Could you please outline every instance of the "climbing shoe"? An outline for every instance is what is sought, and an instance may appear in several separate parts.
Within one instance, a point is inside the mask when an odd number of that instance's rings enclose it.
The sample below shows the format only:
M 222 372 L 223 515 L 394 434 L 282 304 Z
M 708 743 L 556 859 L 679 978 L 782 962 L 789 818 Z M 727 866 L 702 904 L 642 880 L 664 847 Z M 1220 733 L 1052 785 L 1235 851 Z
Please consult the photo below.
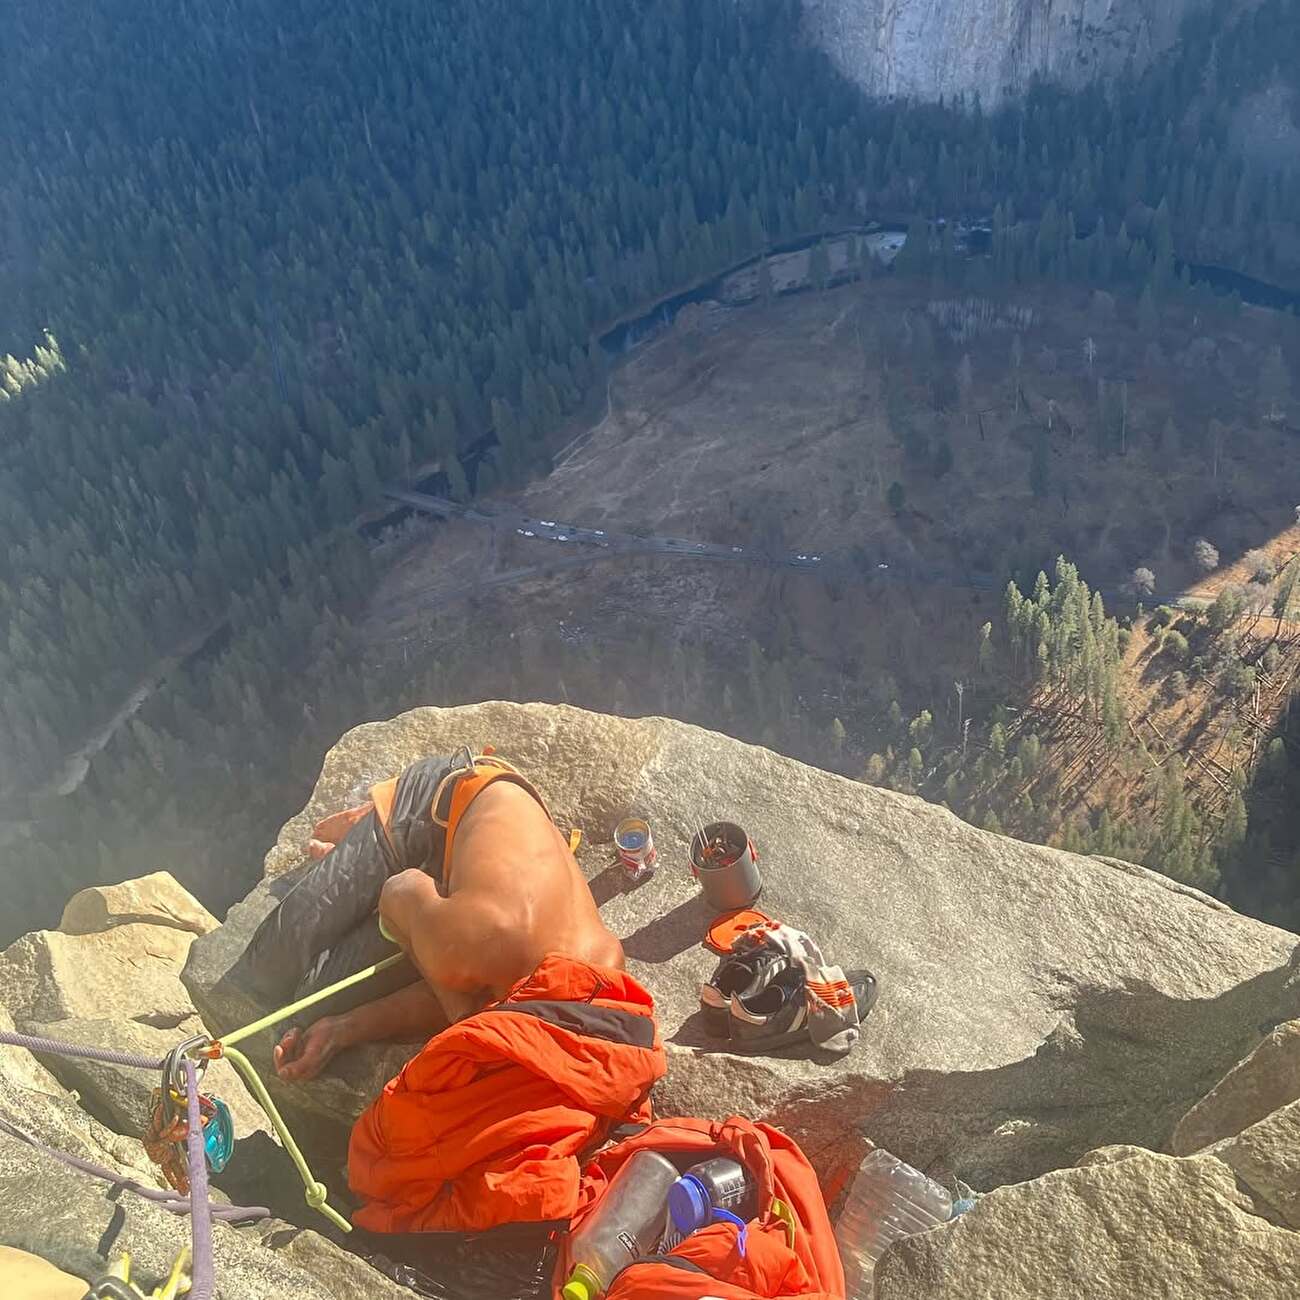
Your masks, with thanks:
M 817 1039 L 809 1020 L 822 1009 L 818 1004 L 824 994 L 812 995 L 803 966 L 786 954 L 766 945 L 727 954 L 721 961 L 709 981 L 701 987 L 700 999 L 706 1031 L 713 1037 L 728 1040 L 728 1050 L 741 1053 L 765 1053 L 798 1044 L 813 1045 Z M 878 998 L 878 984 L 870 971 L 858 969 L 844 973 L 844 981 L 855 1005 L 857 1025 L 862 1022 Z
M 709 981 L 701 987 L 700 999 L 707 1031 L 714 1037 L 730 1037 L 729 1022 L 733 998 L 738 996 L 752 998 L 759 995 L 778 974 L 789 967 L 789 960 L 779 953 L 764 946 L 744 951 L 730 953 L 720 961 Z
M 759 987 L 753 986 L 732 997 L 729 1008 L 728 1027 L 731 1050 L 743 1052 L 763 1052 L 808 1040 L 808 1003 L 804 972 L 781 957 L 769 968 L 771 976 Z

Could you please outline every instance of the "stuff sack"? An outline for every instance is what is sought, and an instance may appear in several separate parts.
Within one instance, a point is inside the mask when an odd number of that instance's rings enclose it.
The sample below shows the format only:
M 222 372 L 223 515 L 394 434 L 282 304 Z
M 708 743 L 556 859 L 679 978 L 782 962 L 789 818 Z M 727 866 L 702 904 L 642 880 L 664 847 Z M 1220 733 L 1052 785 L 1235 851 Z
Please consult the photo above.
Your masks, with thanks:
M 834 1235 L 817 1175 L 796 1143 L 777 1129 L 736 1116 L 720 1123 L 694 1118 L 665 1118 L 597 1154 L 584 1169 L 579 1191 L 579 1208 L 570 1221 L 570 1233 L 595 1209 L 614 1174 L 635 1152 L 648 1148 L 670 1159 L 681 1171 L 715 1156 L 731 1157 L 746 1168 L 757 1187 L 758 1213 L 746 1224 L 743 1256 L 740 1250 L 740 1228 L 728 1222 L 716 1222 L 689 1235 L 666 1255 L 644 1256 L 626 1266 L 612 1281 L 602 1300 L 748 1300 L 845 1300 L 845 1279 Z M 562 1287 L 572 1271 L 568 1233 L 560 1239 L 553 1282 L 554 1300 L 562 1300 Z

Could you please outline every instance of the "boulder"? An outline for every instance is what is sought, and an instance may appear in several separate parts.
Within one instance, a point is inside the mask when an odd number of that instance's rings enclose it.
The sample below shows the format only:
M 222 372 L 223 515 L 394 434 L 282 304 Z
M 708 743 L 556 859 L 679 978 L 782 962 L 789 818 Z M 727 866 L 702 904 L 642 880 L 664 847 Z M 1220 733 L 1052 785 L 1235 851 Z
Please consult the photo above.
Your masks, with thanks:
M 1072 1164 L 1091 1149 L 1116 1143 L 1162 1148 L 1179 1118 L 1276 1022 L 1300 1015 L 1296 936 L 1248 918 L 1147 871 L 988 834 L 921 800 L 859 784 L 735 740 L 666 719 L 627 720 L 561 707 L 496 702 L 456 709 L 422 709 L 350 731 L 329 754 L 310 802 L 283 830 L 265 863 L 266 879 L 218 930 L 196 939 L 183 977 L 210 1029 L 246 1022 L 261 1009 L 239 990 L 238 958 L 290 872 L 306 869 L 304 847 L 315 819 L 344 805 L 356 784 L 390 775 L 424 754 L 492 744 L 536 781 L 560 824 L 586 831 L 579 858 L 610 927 L 623 938 L 630 970 L 653 991 L 672 1058 L 659 1110 L 720 1116 L 738 1110 L 781 1123 L 805 1145 L 827 1177 L 842 1177 L 868 1137 L 919 1167 L 986 1189 Z M 696 992 L 716 961 L 699 943 L 709 919 L 687 867 L 687 842 L 700 823 L 718 816 L 742 823 L 760 847 L 764 910 L 813 934 L 833 961 L 875 970 L 882 992 L 858 1046 L 844 1059 L 819 1059 L 804 1051 L 756 1059 L 723 1054 L 703 1031 Z M 354 1049 L 320 1082 L 280 1093 L 318 1120 L 312 1138 L 340 1151 L 347 1127 L 403 1053 L 386 1049 Z M 649 818 L 660 853 L 658 874 L 636 890 L 625 890 L 611 850 L 612 827 L 632 812 Z
M 13 1014 L 6 1024 L 32 1035 L 159 1060 L 176 1044 L 205 1030 L 178 976 L 200 920 L 194 903 L 185 927 L 124 919 L 99 931 L 70 935 L 54 930 L 25 935 L 0 955 L 0 1002 Z M 153 1183 L 158 1177 L 138 1144 L 150 1118 L 152 1093 L 160 1079 L 155 1072 L 42 1051 L 40 1075 L 62 1096 L 64 1086 L 77 1095 L 86 1114 L 127 1143 L 131 1165 Z M 237 1140 L 270 1130 L 269 1122 L 228 1061 L 209 1065 L 206 1086 L 230 1106 Z M 107 895 L 165 909 L 169 915 L 186 917 L 185 894 L 164 872 L 103 891 Z M 83 899 L 98 892 L 90 889 L 76 896 Z M 88 920 L 87 903 L 78 914 Z M 133 907 L 129 916 L 144 915 Z
M 1234 1136 L 1211 1147 L 1207 1153 L 1227 1164 L 1256 1198 L 1271 1210 L 1291 1229 L 1300 1229 L 1300 1100 L 1283 1107 Z
M 190 1235 L 189 1221 L 139 1197 L 71 1169 L 49 1156 L 0 1133 L 0 1244 L 35 1253 L 88 1282 L 98 1277 L 125 1251 L 132 1256 L 132 1276 L 147 1291 L 166 1274 Z M 213 1227 L 217 1300 L 252 1300 L 256 1297 L 289 1296 L 302 1300 L 410 1300 L 411 1294 L 318 1234 L 271 1221 L 239 1229 L 217 1221 Z
M 158 1177 L 137 1141 L 118 1134 L 84 1113 L 59 1081 L 24 1049 L 0 1043 L 0 1123 L 10 1125 L 29 1138 L 78 1157 L 92 1161 L 146 1184 L 155 1185 Z M 7 1012 L 0 1006 L 0 1032 L 14 1032 L 16 1026 Z
M 56 1268 L 40 1257 L 5 1246 L 0 1246 L 0 1293 L 28 1300 L 83 1300 L 86 1288 L 83 1280 Z
M 1170 1150 L 1177 1155 L 1190 1154 L 1239 1133 L 1291 1102 L 1300 1099 L 1300 1020 L 1293 1020 L 1276 1027 L 1203 1098 L 1194 1105 L 1176 1126 L 1170 1142 Z
M 194 1014 L 194 1006 L 178 977 L 196 935 L 189 931 L 155 924 L 127 923 L 96 933 L 72 935 L 47 930 L 26 934 L 0 953 L 0 1000 L 21 1027 L 33 1022 L 48 1024 L 67 1019 L 129 1018 L 164 1028 L 175 1027 Z
M 1099 1148 L 1085 1154 L 1077 1163 L 1076 1167 L 1086 1167 L 1091 1165 L 1115 1163 L 1138 1156 L 1143 1156 L 1150 1153 L 1144 1148 L 1128 1145 L 1116 1145 Z
M 68 935 L 94 934 L 118 925 L 139 923 L 173 927 L 199 936 L 216 928 L 220 922 L 168 872 L 160 871 L 139 878 L 112 885 L 94 886 L 79 891 L 66 904 L 58 929 Z
M 1130 1300 L 1143 1295 L 1195 1300 L 1292 1300 L 1300 1273 L 1300 1235 L 1259 1216 L 1251 1198 L 1238 1187 L 1232 1171 L 1217 1160 L 1203 1157 L 1180 1159 L 1142 1151 L 1123 1159 L 1053 1172 L 1030 1182 L 1001 1188 L 981 1198 L 971 1211 L 939 1229 L 899 1242 L 884 1254 L 876 1268 L 876 1300 L 972 1300 L 980 1296 L 1003 1300 Z
M 137 1068 L 38 1052 L 37 1056 L 61 1082 L 78 1093 L 83 1107 L 123 1134 L 137 1136 L 145 1132 L 152 1110 L 151 1098 L 160 1076 Z M 176 1043 L 205 1031 L 196 1013 L 169 1031 L 132 1020 L 96 1020 L 68 1019 L 49 1024 L 30 1023 L 25 1027 L 30 1033 L 83 1046 L 123 1052 L 161 1060 Z M 263 1111 L 248 1093 L 240 1077 L 228 1062 L 220 1060 L 208 1064 L 203 1089 L 221 1098 L 230 1109 L 237 1141 L 255 1132 L 270 1132 L 270 1126 Z

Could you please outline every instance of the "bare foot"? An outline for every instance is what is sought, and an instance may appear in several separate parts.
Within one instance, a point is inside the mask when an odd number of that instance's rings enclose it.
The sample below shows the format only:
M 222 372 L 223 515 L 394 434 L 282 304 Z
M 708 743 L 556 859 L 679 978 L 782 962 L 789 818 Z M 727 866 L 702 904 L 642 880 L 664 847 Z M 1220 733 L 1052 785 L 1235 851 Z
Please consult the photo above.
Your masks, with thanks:
M 302 1082 L 315 1078 L 346 1044 L 337 1017 L 323 1017 L 304 1030 L 295 1028 L 288 1031 L 272 1052 L 276 1073 L 283 1081 Z

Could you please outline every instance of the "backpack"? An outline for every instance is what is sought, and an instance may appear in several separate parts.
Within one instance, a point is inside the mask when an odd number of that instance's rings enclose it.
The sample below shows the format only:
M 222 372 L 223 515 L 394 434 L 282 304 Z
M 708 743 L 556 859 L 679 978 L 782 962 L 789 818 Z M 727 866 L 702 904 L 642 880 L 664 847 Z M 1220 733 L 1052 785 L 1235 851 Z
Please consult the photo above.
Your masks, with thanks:
M 741 1162 L 757 1181 L 760 1213 L 748 1222 L 744 1257 L 737 1250 L 739 1230 L 730 1223 L 716 1222 L 690 1235 L 667 1255 L 645 1256 L 625 1267 L 613 1280 L 602 1300 L 790 1300 L 845 1300 L 845 1280 L 835 1238 L 817 1176 L 797 1143 L 777 1129 L 736 1116 L 720 1123 L 694 1118 L 664 1118 L 595 1155 L 582 1172 L 578 1209 L 569 1222 L 570 1233 L 596 1208 L 614 1173 L 638 1150 L 653 1149 L 683 1170 L 714 1156 L 728 1156 Z M 560 1239 L 553 1282 L 554 1300 L 561 1300 L 561 1289 L 572 1270 L 568 1234 Z

